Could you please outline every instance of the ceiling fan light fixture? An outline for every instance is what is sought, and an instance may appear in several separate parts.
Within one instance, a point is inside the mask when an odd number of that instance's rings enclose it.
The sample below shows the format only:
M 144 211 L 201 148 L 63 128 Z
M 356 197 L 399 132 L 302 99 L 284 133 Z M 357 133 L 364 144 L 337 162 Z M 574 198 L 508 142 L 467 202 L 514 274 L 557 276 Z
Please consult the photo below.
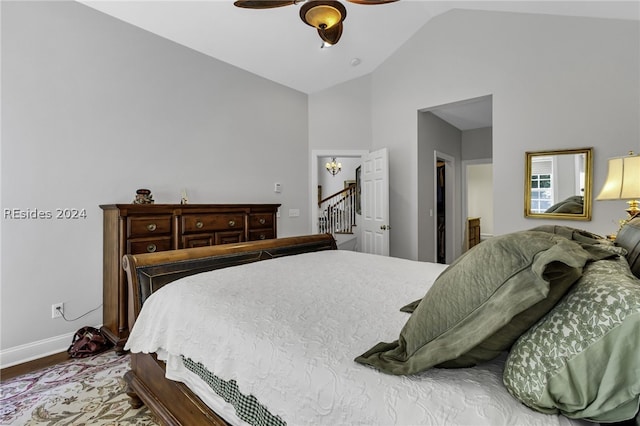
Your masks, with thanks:
M 321 30 L 327 30 L 341 23 L 346 17 L 346 9 L 340 2 L 331 0 L 312 0 L 304 3 L 300 10 L 300 16 L 303 21 L 309 25 Z
M 238 7 L 252 9 L 266 9 L 298 4 L 304 3 L 300 9 L 300 17 L 306 24 L 316 28 L 320 37 L 323 41 L 322 47 L 329 47 L 336 44 L 342 35 L 343 27 L 342 22 L 346 19 L 347 11 L 343 4 L 336 0 L 235 0 L 234 5 Z M 346 0 L 357 4 L 370 5 L 383 4 L 399 1 L 397 0 Z
M 342 34 L 343 28 L 342 22 L 327 29 L 318 29 L 318 33 L 320 37 L 323 41 L 323 47 L 330 47 L 336 44 L 339 40 Z

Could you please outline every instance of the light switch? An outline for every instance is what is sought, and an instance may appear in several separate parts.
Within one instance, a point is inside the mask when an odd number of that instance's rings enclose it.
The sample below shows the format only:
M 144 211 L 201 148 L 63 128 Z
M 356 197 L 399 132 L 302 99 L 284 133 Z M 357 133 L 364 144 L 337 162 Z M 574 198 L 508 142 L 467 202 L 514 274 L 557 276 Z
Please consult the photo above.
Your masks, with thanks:
M 289 217 L 299 217 L 300 215 L 300 210 L 298 209 L 289 209 Z
M 274 186 L 274 192 L 277 193 L 281 193 L 282 191 L 282 187 L 280 183 L 275 183 Z

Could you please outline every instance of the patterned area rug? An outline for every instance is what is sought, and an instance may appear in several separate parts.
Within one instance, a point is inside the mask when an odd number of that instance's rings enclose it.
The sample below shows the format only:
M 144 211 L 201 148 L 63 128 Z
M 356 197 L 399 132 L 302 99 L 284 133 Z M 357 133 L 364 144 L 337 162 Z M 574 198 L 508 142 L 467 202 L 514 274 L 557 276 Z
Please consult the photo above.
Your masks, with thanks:
M 129 355 L 118 355 L 112 350 L 93 357 L 73 360 L 29 374 L 17 377 L 0 384 L 0 425 L 36 425 L 59 426 L 107 425 L 120 426 L 130 425 L 143 426 L 154 426 L 159 425 L 145 406 L 138 409 L 131 409 L 125 390 L 126 386 L 123 377 L 129 366 Z

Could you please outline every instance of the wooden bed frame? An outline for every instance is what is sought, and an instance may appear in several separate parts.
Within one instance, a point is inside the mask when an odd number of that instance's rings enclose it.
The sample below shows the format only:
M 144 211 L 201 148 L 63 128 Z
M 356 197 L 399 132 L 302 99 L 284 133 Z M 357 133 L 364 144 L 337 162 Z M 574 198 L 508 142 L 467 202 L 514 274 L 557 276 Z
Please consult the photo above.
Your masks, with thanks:
M 330 234 L 324 234 L 239 243 L 136 255 L 124 255 L 123 264 L 129 282 L 129 328 L 131 329 L 146 299 L 154 292 L 163 286 L 180 278 L 202 272 L 234 266 L 285 256 L 317 251 L 337 249 L 336 242 Z M 159 422 L 165 425 L 228 425 L 225 421 L 210 408 L 185 385 L 165 378 L 165 363 L 157 359 L 156 354 L 131 353 L 131 370 L 124 374 L 131 406 L 137 409 L 145 403 Z M 640 278 L 640 217 L 630 222 L 618 233 L 616 244 L 628 250 L 627 258 L 634 274 Z M 607 424 L 607 426 L 636 426 L 636 421 L 632 419 L 627 421 Z
M 146 299 L 161 287 L 180 278 L 202 272 L 285 256 L 317 251 L 337 249 L 336 242 L 330 234 L 324 234 L 212 246 L 136 255 L 124 255 L 123 264 L 128 279 L 129 301 L 129 329 L 131 329 Z M 131 370 L 124 374 L 131 406 L 137 409 L 145 403 L 163 425 L 224 425 L 228 424 L 198 398 L 186 385 L 165 378 L 165 365 L 153 354 L 131 353 Z

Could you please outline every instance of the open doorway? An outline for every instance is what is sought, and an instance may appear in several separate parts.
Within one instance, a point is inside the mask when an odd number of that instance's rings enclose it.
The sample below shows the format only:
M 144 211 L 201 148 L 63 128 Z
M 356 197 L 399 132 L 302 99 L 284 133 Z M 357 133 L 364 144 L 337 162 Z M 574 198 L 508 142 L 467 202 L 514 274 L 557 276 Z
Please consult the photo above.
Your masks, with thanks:
M 361 163 L 362 156 L 368 154 L 368 151 L 362 150 L 313 150 L 310 157 L 310 168 L 311 169 L 309 195 L 310 193 L 310 221 L 309 228 L 311 234 L 319 233 L 319 223 L 323 215 L 319 207 L 319 201 L 331 195 L 335 192 L 338 192 L 352 181 L 356 180 L 356 169 Z M 354 251 L 358 251 L 360 246 L 360 236 L 357 227 L 352 234 L 334 233 L 339 248 Z M 328 159 L 335 158 L 337 162 L 342 163 L 343 169 L 333 177 L 324 166 Z M 356 222 L 359 218 L 356 215 Z
M 418 110 L 418 260 L 451 263 L 466 250 L 466 239 L 467 219 L 470 217 L 467 184 L 466 162 L 481 160 L 491 165 L 492 153 L 492 96 L 489 95 Z M 485 225 L 492 224 L 493 216 L 483 212 L 481 218 Z M 485 197 L 484 203 L 492 203 L 491 197 Z
M 436 263 L 446 264 L 446 218 L 447 208 L 445 200 L 444 200 L 446 192 L 446 162 L 440 159 L 436 159 L 436 180 L 435 178 L 436 194 Z
M 455 255 L 456 215 L 457 206 L 455 201 L 457 192 L 456 171 L 456 164 L 455 157 L 435 150 L 434 157 L 434 168 L 435 172 L 434 181 L 434 194 L 435 216 L 434 220 L 435 232 L 435 262 L 443 264 L 451 263 Z
M 484 240 L 493 236 L 493 219 L 494 215 L 493 208 L 493 167 L 491 158 L 479 159 L 463 161 L 462 165 L 463 203 L 463 211 L 465 211 L 467 216 L 467 228 L 471 221 L 476 222 L 479 229 L 479 240 L 474 243 Z M 468 249 L 473 246 L 473 239 L 471 235 L 467 235 L 465 241 Z M 471 231 L 467 229 L 467 234 Z

